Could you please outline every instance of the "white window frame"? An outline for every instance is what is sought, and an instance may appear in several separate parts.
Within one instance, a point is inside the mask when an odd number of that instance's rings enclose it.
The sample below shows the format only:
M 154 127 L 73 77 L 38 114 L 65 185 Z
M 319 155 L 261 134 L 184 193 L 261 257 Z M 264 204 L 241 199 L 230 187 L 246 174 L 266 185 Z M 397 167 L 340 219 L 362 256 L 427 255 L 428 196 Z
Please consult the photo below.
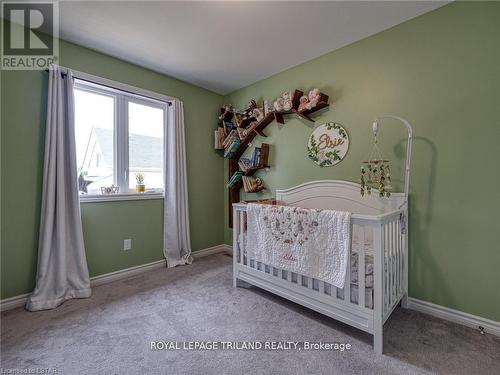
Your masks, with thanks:
M 128 130 L 128 103 L 132 102 L 161 109 L 164 111 L 164 133 L 163 142 L 165 142 L 168 123 L 172 109 L 171 103 L 175 98 L 170 97 L 117 82 L 72 70 L 73 75 L 75 79 L 75 89 L 82 90 L 114 98 L 114 160 L 113 165 L 115 185 L 120 188 L 120 194 L 92 194 L 80 195 L 81 203 L 111 201 L 133 200 L 152 199 L 160 199 L 164 197 L 164 189 L 156 189 L 150 190 L 144 193 L 140 193 L 130 190 L 128 178 L 129 174 L 128 153 L 129 149 Z M 165 163 L 163 169 L 165 174 Z

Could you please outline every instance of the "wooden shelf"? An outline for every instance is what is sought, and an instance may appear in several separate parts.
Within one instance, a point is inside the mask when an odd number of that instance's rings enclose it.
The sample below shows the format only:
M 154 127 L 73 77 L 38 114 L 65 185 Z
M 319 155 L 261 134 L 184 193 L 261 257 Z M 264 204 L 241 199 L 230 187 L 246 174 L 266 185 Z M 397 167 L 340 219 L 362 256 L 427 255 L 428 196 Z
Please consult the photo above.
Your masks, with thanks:
M 269 113 L 251 129 L 245 138 L 242 139 L 240 145 L 231 158 L 232 159 L 239 159 L 247 148 L 249 143 L 258 135 L 262 136 L 267 137 L 262 131 L 274 120 L 280 123 L 284 124 L 284 120 L 283 116 L 288 115 L 296 115 L 306 120 L 312 122 L 316 122 L 308 116 L 322 109 L 329 107 L 329 103 L 321 102 L 316 105 L 317 106 L 309 110 L 299 112 L 295 109 L 288 111 L 277 112 L 275 111 Z
M 310 121 L 314 122 L 315 121 L 311 119 L 310 120 L 309 115 L 325 108 L 329 107 L 329 104 L 326 102 L 318 102 L 316 106 L 311 109 L 310 109 L 300 112 L 296 111 L 299 116 L 303 116 L 307 117 Z
M 239 191 L 240 188 L 243 187 L 243 183 L 242 180 L 240 180 L 231 187 L 229 188 L 237 191 Z
M 262 132 L 265 127 L 271 123 L 274 119 L 274 112 L 270 112 L 272 113 L 267 114 L 264 118 L 255 125 L 247 135 L 246 137 L 241 140 L 240 145 L 234 153 L 231 159 L 239 160 L 239 159 L 247 148 L 249 143 L 258 135 L 264 134 Z
M 261 166 L 249 168 L 246 172 L 244 172 L 245 177 L 246 176 L 252 176 L 259 170 L 269 168 L 271 167 L 266 165 L 265 166 Z
M 270 168 L 270 166 L 266 165 L 262 166 L 254 167 L 248 169 L 247 171 L 242 174 L 247 177 L 252 176 L 259 170 L 267 168 Z M 243 184 L 242 180 L 240 180 L 231 187 L 228 189 L 235 189 L 239 190 L 243 185 Z
M 284 124 L 284 116 L 289 115 L 295 114 L 301 118 L 310 122 L 314 122 L 316 121 L 309 116 L 310 115 L 316 112 L 325 108 L 329 107 L 329 104 L 324 102 L 319 102 L 314 108 L 306 110 L 300 112 L 296 109 L 293 109 L 289 111 L 275 112 L 274 111 L 275 117 L 277 122 Z
M 232 176 L 239 168 L 238 161 L 251 143 L 257 135 L 267 137 L 263 131 L 267 126 L 275 120 L 281 124 L 285 124 L 284 116 L 294 115 L 306 121 L 314 123 L 314 119 L 310 117 L 313 113 L 329 107 L 327 95 L 321 93 L 321 98 L 317 105 L 313 108 L 300 112 L 297 109 L 299 105 L 299 100 L 303 93 L 299 90 L 294 90 L 292 99 L 293 107 L 290 111 L 284 111 L 278 112 L 274 111 L 270 112 L 262 119 L 248 129 L 248 133 L 244 138 L 240 140 L 240 144 L 229 160 L 229 176 Z M 229 221 L 229 226 L 232 227 L 232 204 L 240 201 L 240 189 L 244 186 L 241 180 L 229 189 L 228 199 Z M 251 176 L 255 174 L 259 170 L 270 166 L 260 166 L 249 169 L 244 175 Z M 249 125 L 253 122 L 255 122 L 255 118 L 244 119 L 240 125 Z
M 249 126 L 252 122 L 256 121 L 257 120 L 253 117 L 249 117 L 251 118 L 247 118 L 243 120 L 242 120 L 239 127 L 241 127 L 245 128 Z M 235 121 L 236 123 L 236 120 Z

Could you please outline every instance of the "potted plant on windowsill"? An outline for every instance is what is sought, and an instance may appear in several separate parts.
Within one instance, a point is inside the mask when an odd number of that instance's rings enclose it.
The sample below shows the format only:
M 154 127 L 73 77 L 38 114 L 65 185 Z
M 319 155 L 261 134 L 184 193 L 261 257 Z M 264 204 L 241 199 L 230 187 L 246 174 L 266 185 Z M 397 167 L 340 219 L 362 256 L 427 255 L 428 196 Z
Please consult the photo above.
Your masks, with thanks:
M 143 173 L 137 173 L 135 174 L 136 180 L 136 184 L 135 191 L 139 193 L 141 193 L 145 192 L 144 175 Z

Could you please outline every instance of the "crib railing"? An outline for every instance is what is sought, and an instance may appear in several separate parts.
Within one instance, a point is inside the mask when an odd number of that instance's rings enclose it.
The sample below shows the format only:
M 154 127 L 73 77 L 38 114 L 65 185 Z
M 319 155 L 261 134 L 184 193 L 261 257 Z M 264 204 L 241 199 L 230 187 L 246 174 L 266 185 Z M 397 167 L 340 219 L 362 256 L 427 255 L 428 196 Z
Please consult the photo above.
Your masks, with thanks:
M 246 229 L 247 217 L 245 204 L 234 204 L 233 209 L 233 258 L 234 266 L 244 266 L 264 273 L 283 282 L 290 283 L 318 294 L 321 299 L 363 310 L 372 314 L 376 304 L 383 324 L 407 289 L 406 269 L 407 265 L 406 246 L 406 235 L 402 233 L 399 212 L 376 216 L 352 215 L 352 231 L 357 233 L 357 240 L 351 249 L 351 253 L 357 255 L 357 282 L 353 283 L 351 279 L 354 270 L 350 254 L 344 289 L 339 289 L 326 282 L 275 267 L 255 261 L 249 257 L 246 251 Z M 373 281 L 371 286 L 366 286 L 366 267 L 371 265 Z M 372 255 L 373 263 L 366 264 L 366 254 Z M 236 287 L 236 276 L 234 282 Z
M 402 226 L 402 212 L 387 217 L 381 224 L 381 242 L 383 265 L 384 269 L 383 276 L 383 323 L 387 319 L 393 310 L 407 290 L 407 263 L 408 259 L 407 254 L 407 243 L 406 230 Z

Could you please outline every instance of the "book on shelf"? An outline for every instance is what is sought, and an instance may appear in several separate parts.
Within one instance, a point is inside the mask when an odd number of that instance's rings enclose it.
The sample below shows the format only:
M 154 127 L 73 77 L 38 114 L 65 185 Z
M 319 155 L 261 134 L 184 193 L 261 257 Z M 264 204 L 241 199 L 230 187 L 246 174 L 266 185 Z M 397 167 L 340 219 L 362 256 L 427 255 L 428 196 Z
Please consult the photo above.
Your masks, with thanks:
M 240 140 L 238 139 L 234 139 L 231 144 L 227 147 L 226 148 L 224 154 L 224 158 L 231 158 L 234 153 L 238 148 L 240 144 Z
M 263 190 L 265 188 L 262 179 L 258 177 L 252 177 L 242 176 L 243 187 L 244 187 L 245 192 L 249 193 L 256 192 Z
M 224 145 L 225 135 L 224 128 L 219 126 L 217 130 L 215 130 L 214 139 L 214 147 L 217 151 L 218 150 L 224 149 L 223 143 Z
M 236 185 L 241 180 L 244 173 L 245 172 L 240 171 L 236 171 L 231 177 L 228 183 L 227 182 L 227 187 L 230 188 Z
M 244 128 L 238 128 L 237 130 L 239 137 L 239 138 L 243 140 L 248 134 L 248 130 Z
M 223 156 L 226 158 L 230 158 L 240 145 L 240 140 L 238 136 L 238 134 L 236 130 L 232 130 L 226 137 L 224 140 L 223 145 L 222 145 L 225 151 Z
M 260 157 L 259 166 L 263 166 L 265 167 L 269 165 L 268 163 L 269 155 L 269 144 L 263 143 L 261 144 Z
M 236 130 L 232 130 L 227 136 L 224 141 L 223 143 L 223 147 L 226 148 L 231 145 L 234 140 L 237 139 L 238 139 L 238 134 Z
M 255 147 L 253 153 L 251 161 L 253 167 L 258 167 L 260 164 L 260 156 L 261 148 L 259 147 Z
M 214 141 L 214 149 L 219 150 L 217 149 L 222 149 L 222 144 L 220 143 L 219 134 L 217 130 L 215 130 Z
M 244 172 L 247 172 L 251 170 L 268 166 L 269 148 L 269 144 L 264 143 L 259 147 L 254 148 L 253 153 L 251 158 L 241 158 L 238 162 L 239 169 Z
M 250 169 L 252 168 L 252 163 L 250 159 L 246 158 L 240 158 L 240 160 L 238 162 L 239 167 L 241 171 L 246 172 Z

